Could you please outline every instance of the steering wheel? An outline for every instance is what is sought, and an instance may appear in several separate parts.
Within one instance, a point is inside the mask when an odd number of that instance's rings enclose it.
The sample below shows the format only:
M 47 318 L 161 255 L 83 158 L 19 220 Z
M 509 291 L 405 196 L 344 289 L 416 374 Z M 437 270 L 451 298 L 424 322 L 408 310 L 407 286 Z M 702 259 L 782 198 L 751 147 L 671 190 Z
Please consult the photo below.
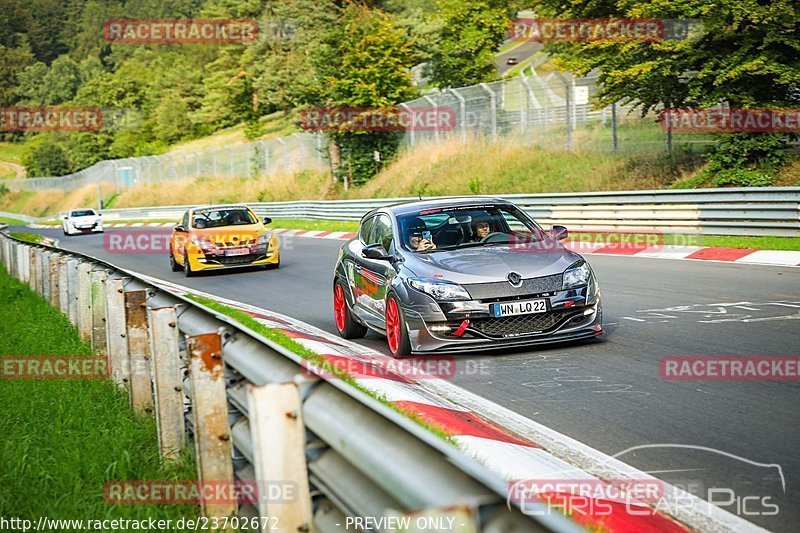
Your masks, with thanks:
M 491 232 L 481 239 L 481 243 L 501 242 L 505 242 L 509 240 L 509 236 L 502 232 Z

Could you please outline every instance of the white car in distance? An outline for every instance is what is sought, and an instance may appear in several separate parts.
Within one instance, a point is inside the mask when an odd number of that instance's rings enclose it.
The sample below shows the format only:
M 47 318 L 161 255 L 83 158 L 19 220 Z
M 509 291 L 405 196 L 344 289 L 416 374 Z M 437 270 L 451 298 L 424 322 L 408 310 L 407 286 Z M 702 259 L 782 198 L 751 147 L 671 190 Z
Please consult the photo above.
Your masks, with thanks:
M 62 217 L 62 230 L 65 236 L 74 235 L 84 233 L 104 233 L 102 215 L 89 208 L 71 210 Z

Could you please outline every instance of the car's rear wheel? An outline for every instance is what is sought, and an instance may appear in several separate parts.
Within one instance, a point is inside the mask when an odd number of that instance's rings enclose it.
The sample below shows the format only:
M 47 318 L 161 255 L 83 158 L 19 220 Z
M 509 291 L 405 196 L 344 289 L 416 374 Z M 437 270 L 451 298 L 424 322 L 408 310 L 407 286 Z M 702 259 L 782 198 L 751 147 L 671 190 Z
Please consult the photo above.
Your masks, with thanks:
M 356 322 L 347 304 L 343 282 L 341 280 L 337 280 L 334 286 L 334 317 L 338 333 L 345 339 L 363 338 L 367 332 L 367 327 Z
M 182 269 L 181 265 L 176 262 L 173 250 L 170 247 L 169 254 L 169 260 L 171 269 L 173 272 L 177 272 L 182 270 Z
M 191 277 L 195 276 L 196 272 L 192 271 L 188 256 L 185 252 L 184 257 L 184 264 L 183 268 L 185 276 L 187 277 Z
M 400 305 L 398 300 L 394 294 L 391 294 L 387 297 L 385 314 L 387 341 L 391 354 L 395 357 L 407 355 L 411 354 L 411 346 L 407 330 Z

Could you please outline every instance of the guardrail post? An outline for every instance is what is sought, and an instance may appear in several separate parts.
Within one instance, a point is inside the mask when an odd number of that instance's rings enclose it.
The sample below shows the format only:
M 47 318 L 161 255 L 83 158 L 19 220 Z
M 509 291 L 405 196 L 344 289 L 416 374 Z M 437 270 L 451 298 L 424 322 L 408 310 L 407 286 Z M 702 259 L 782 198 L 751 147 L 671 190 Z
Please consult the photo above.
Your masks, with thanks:
M 41 255 L 41 281 L 42 297 L 48 302 L 50 302 L 51 276 L 50 275 L 50 261 L 51 251 L 44 250 Z
M 78 266 L 78 281 L 77 285 L 78 291 L 78 327 L 80 335 L 85 341 L 91 341 L 92 335 L 92 324 L 91 295 L 92 291 L 91 282 L 91 276 L 92 264 L 85 262 L 80 262 Z
M 132 409 L 137 412 L 153 412 L 153 401 L 149 362 L 148 330 L 146 308 L 146 302 L 147 294 L 145 289 L 124 292 L 127 346 L 129 359 L 130 373 L 129 390 Z
M 49 283 L 50 281 L 49 289 L 50 303 L 55 309 L 60 309 L 60 268 L 59 270 L 61 255 L 57 253 L 52 253 L 49 257 L 49 261 L 48 265 L 49 271 Z
M 69 317 L 69 304 L 68 265 L 69 257 L 65 255 L 59 258 L 58 265 L 59 293 L 59 308 L 62 314 Z
M 31 290 L 36 291 L 37 278 L 36 257 L 36 248 L 33 246 L 28 246 L 27 278 L 26 280 Z
M 130 366 L 128 352 L 126 323 L 124 287 L 124 279 L 113 277 L 107 279 L 105 286 L 106 341 L 112 380 L 122 388 L 130 380 Z
M 46 263 L 45 256 L 48 252 L 39 248 L 36 248 L 36 271 L 37 276 L 36 283 L 36 291 L 41 297 L 45 298 L 45 286 L 47 282 L 47 278 L 46 277 L 50 270 L 46 268 Z
M 259 486 L 259 499 L 258 506 L 259 516 L 273 518 L 287 531 L 307 531 L 311 528 L 312 520 L 311 500 L 309 488 L 305 450 L 305 429 L 302 419 L 302 403 L 296 383 L 281 383 L 247 387 L 248 405 L 248 416 L 254 453 L 255 478 L 259 484 L 270 481 L 293 482 L 295 489 L 293 501 L 269 504 L 269 486 Z
M 147 309 L 148 316 L 150 352 L 152 356 L 151 360 L 154 366 L 154 394 L 159 446 L 161 457 L 168 459 L 178 459 L 185 437 L 185 428 L 181 366 L 179 351 L 179 333 L 177 325 L 176 307 Z
M 91 312 L 92 348 L 94 352 L 98 352 L 107 353 L 106 318 L 104 299 L 105 293 L 104 288 L 108 273 L 104 270 L 94 270 L 90 272 L 91 278 Z
M 221 337 L 219 333 L 211 333 L 187 337 L 187 351 L 190 357 L 190 380 L 192 391 L 192 411 L 194 423 L 194 437 L 200 483 L 215 482 L 224 484 L 233 482 L 232 446 L 228 415 L 227 400 L 221 346 Z M 205 516 L 229 516 L 237 510 L 237 503 L 202 503 L 202 511 Z
M 71 323 L 77 327 L 78 325 L 78 265 L 79 261 L 73 258 L 68 260 L 67 265 L 68 282 L 67 289 L 69 303 L 68 304 L 68 317 Z

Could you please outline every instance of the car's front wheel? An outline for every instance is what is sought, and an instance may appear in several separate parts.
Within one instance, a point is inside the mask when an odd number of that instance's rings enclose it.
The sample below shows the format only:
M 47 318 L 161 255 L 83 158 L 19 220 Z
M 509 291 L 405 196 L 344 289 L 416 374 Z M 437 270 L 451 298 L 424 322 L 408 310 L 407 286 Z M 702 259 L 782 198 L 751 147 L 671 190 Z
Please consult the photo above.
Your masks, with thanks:
M 178 272 L 182 270 L 182 266 L 175 261 L 175 258 L 174 253 L 170 247 L 169 254 L 169 261 L 171 269 L 174 272 Z
M 392 356 L 397 357 L 411 354 L 411 348 L 410 341 L 399 301 L 393 293 L 390 293 L 386 301 L 386 308 L 385 312 L 387 343 Z
M 334 316 L 337 330 L 341 337 L 348 339 L 360 338 L 364 337 L 367 332 L 367 328 L 361 324 L 355 321 L 349 308 L 346 299 L 344 285 L 342 281 L 337 279 L 334 288 Z
M 191 269 L 191 266 L 189 260 L 188 254 L 184 253 L 184 265 L 183 267 L 184 273 L 186 277 L 191 277 L 195 276 L 196 273 Z

